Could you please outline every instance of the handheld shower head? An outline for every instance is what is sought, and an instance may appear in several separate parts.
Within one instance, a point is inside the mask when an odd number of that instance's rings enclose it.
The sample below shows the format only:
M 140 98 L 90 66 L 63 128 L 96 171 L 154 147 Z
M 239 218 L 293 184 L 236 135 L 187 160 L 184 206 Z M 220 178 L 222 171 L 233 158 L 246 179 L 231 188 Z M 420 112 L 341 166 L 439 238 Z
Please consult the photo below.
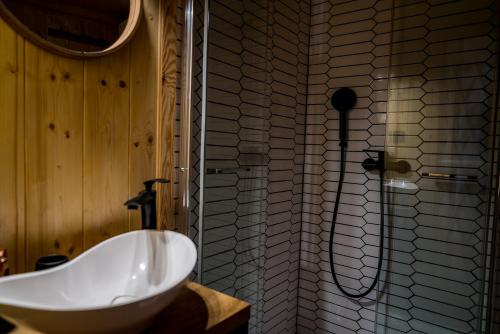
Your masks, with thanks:
M 335 91 L 331 98 L 332 106 L 340 112 L 345 112 L 351 110 L 355 105 L 357 101 L 357 96 L 355 92 L 351 88 L 343 87 Z
M 343 294 L 351 298 L 361 298 L 366 296 L 372 292 L 376 286 L 382 266 L 384 245 L 384 190 L 383 186 L 384 178 L 384 151 L 377 151 L 379 157 L 378 161 L 373 159 L 367 159 L 362 165 L 369 170 L 378 169 L 380 174 L 379 183 L 380 181 L 380 213 L 381 221 L 380 225 L 379 254 L 376 275 L 369 287 L 362 292 L 351 292 L 343 287 L 340 283 L 334 266 L 333 245 L 339 210 L 339 207 L 346 170 L 347 140 L 348 127 L 347 120 L 347 112 L 353 108 L 358 100 L 356 94 L 352 89 L 343 87 L 335 91 L 331 98 L 332 106 L 339 111 L 339 135 L 340 157 L 340 168 L 339 179 L 337 183 L 337 189 L 333 212 L 332 225 L 330 229 L 329 248 L 329 261 L 331 273 L 334 283 Z
M 352 109 L 355 105 L 357 101 L 357 95 L 351 88 L 343 87 L 334 92 L 331 98 L 331 102 L 333 107 L 340 112 L 339 119 L 339 146 L 343 147 L 347 147 L 347 112 Z

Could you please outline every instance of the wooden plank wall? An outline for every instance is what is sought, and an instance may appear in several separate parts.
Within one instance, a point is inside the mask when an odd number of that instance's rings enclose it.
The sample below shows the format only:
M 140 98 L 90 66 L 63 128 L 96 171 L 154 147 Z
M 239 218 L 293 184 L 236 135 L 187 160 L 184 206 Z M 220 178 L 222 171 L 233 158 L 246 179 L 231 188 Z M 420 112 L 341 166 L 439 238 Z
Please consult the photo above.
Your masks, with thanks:
M 164 104 L 162 77 L 171 77 L 165 71 L 164 47 L 175 52 L 175 23 L 175 11 L 169 10 L 174 0 L 145 0 L 143 16 L 140 26 L 130 43 L 115 53 L 101 58 L 81 60 L 56 56 L 38 48 L 18 35 L 4 22 L 0 20 L 0 126 L 0 246 L 8 249 L 11 272 L 31 271 L 37 258 L 52 253 L 61 253 L 73 257 L 106 238 L 140 227 L 140 216 L 138 212 L 129 212 L 123 205 L 124 201 L 141 190 L 145 179 L 159 177 L 172 179 L 173 165 L 165 162 L 172 152 L 175 91 Z M 161 189 L 160 218 L 162 225 L 172 227 L 172 187 Z M 166 35 L 174 36 L 173 45 L 164 37 L 165 29 L 174 29 Z M 175 62 L 173 72 L 175 83 Z
M 160 35 L 160 40 L 162 41 L 161 52 L 161 77 L 162 83 L 160 95 L 162 99 L 161 103 L 164 110 L 170 111 L 162 113 L 159 121 L 161 137 L 160 143 L 158 146 L 158 162 L 157 167 L 160 173 L 173 173 L 174 167 L 174 146 L 176 122 L 175 116 L 176 102 L 177 76 L 177 36 L 176 32 L 177 20 L 177 2 L 174 0 L 165 1 L 161 9 L 162 13 L 161 17 L 162 19 Z M 174 179 L 172 178 L 172 182 L 158 192 L 161 201 L 167 204 L 160 207 L 160 223 L 162 228 L 175 230 L 188 235 L 188 222 L 180 222 L 174 219 L 174 194 Z M 165 202 L 164 198 L 173 198 Z

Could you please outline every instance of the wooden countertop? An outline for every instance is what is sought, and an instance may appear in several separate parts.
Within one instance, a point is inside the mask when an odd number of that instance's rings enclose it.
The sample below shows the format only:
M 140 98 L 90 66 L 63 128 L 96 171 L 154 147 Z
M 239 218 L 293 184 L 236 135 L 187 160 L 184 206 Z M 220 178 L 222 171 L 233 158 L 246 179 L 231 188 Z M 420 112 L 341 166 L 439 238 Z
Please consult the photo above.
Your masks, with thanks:
M 250 315 L 250 305 L 245 302 L 203 286 L 196 283 L 191 282 L 182 288 L 178 295 L 157 317 L 154 324 L 144 333 L 151 334 L 175 334 L 179 333 L 188 334 L 199 334 L 203 333 L 220 334 L 230 333 L 240 328 L 248 322 Z M 24 328 L 17 328 L 10 334 L 34 334 L 37 332 Z
M 187 334 L 204 333 L 212 333 L 223 334 L 232 332 L 248 322 L 250 315 L 250 305 L 243 301 L 195 283 L 188 283 L 179 293 L 175 300 L 163 311 L 159 314 L 155 323 L 150 330 L 147 331 L 148 334 L 166 333 L 170 334 L 179 333 Z

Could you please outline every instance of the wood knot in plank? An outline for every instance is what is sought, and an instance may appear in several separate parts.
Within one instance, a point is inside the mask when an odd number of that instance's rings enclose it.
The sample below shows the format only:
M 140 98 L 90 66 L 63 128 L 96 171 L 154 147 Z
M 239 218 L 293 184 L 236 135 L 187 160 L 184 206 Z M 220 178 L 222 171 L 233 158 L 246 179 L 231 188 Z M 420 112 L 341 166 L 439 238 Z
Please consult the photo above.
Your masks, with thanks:
M 12 74 L 16 74 L 18 73 L 18 69 L 17 65 L 13 64 L 9 64 L 9 72 Z

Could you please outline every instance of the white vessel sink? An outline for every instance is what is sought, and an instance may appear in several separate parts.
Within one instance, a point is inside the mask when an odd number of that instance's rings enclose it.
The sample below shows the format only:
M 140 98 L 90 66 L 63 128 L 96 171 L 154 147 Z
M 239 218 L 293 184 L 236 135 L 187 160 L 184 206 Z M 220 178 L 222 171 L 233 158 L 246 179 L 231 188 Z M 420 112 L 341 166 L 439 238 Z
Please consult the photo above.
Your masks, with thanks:
M 197 255 L 194 244 L 187 236 L 171 231 L 151 231 L 144 230 L 126 233 L 102 242 L 68 263 L 49 270 L 11 276 L 0 279 L 0 315 L 17 325 L 22 325 L 46 333 L 137 333 L 149 325 L 157 314 L 171 301 L 180 287 L 185 283 L 195 264 Z

